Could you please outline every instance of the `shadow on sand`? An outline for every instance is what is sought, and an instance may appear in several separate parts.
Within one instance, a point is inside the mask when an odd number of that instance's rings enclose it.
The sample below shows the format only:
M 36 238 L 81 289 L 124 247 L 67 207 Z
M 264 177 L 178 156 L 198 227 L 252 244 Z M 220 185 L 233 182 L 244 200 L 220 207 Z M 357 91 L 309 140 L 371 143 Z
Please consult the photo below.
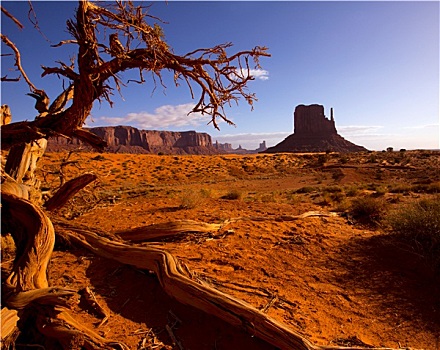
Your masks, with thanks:
M 378 318 L 385 319 L 391 317 L 398 319 L 396 327 L 403 325 L 415 325 L 439 335 L 437 340 L 440 347 L 440 276 L 436 275 L 421 256 L 417 254 L 397 236 L 383 234 L 366 238 L 359 237 L 352 239 L 350 243 L 342 248 L 345 258 L 337 263 L 342 264 L 346 273 L 340 276 L 337 282 L 343 287 L 356 295 L 370 299 L 370 303 L 377 313 Z
M 159 339 L 166 344 L 172 344 L 170 337 L 165 329 L 166 325 L 173 326 L 176 322 L 176 315 L 179 320 L 173 330 L 185 349 L 239 349 L 274 350 L 274 347 L 255 337 L 215 317 L 199 311 L 192 307 L 184 305 L 170 298 L 162 289 L 156 277 L 148 272 L 135 269 L 104 258 L 96 257 L 86 272 L 96 293 L 104 297 L 109 308 L 114 312 L 147 328 L 152 328 Z

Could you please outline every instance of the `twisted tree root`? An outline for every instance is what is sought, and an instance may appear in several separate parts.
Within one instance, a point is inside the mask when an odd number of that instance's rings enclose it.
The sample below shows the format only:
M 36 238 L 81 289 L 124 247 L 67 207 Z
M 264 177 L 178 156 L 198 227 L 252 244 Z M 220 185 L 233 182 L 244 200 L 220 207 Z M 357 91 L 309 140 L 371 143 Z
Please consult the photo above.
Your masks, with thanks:
M 115 241 L 98 235 L 91 231 L 75 227 L 67 224 L 57 223 L 57 228 L 71 240 L 100 256 L 142 269 L 153 271 L 158 277 L 159 281 L 165 292 L 180 302 L 194 307 L 211 315 L 216 316 L 234 326 L 245 329 L 249 333 L 281 349 L 310 350 L 339 349 L 368 349 L 359 347 L 332 347 L 315 345 L 299 334 L 243 301 L 233 297 L 218 290 L 206 283 L 202 283 L 191 279 L 175 257 L 166 250 L 153 246 L 134 246 Z
M 76 321 L 71 317 L 67 308 L 73 303 L 72 297 L 79 296 L 75 291 L 59 288 L 48 287 L 47 277 L 47 267 L 52 254 L 55 240 L 55 231 L 50 220 L 42 210 L 30 202 L 11 193 L 2 193 L 2 234 L 11 233 L 16 245 L 16 257 L 12 270 L 5 283 L 6 293 L 2 296 L 9 308 L 21 310 L 19 318 L 32 319 L 37 315 L 37 319 L 34 324 L 40 333 L 57 341 L 64 349 L 79 349 L 83 347 L 87 349 L 128 349 L 127 345 L 102 338 L 94 332 Z M 9 346 L 15 342 L 18 318 L 17 311 L 2 308 L 2 346 Z

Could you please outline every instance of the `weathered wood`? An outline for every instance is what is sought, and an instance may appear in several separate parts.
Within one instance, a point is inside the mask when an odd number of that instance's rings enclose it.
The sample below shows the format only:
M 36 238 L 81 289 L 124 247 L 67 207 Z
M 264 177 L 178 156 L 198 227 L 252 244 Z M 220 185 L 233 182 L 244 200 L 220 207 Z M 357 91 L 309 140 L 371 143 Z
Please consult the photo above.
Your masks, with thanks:
M 73 343 L 82 345 L 87 349 L 128 349 L 124 344 L 103 338 L 72 318 L 65 307 L 70 307 L 75 300 L 68 299 L 77 295 L 76 291 L 60 288 L 49 287 L 46 274 L 47 266 L 53 250 L 55 238 L 54 228 L 50 220 L 41 209 L 32 203 L 9 193 L 2 193 L 2 233 L 11 233 L 16 245 L 16 258 L 12 270 L 5 283 L 4 291 L 4 298 L 8 307 L 23 310 L 26 319 L 26 312 L 36 308 L 39 319 L 35 323 L 40 333 L 48 337 L 56 339 L 64 349 L 72 349 Z M 17 320 L 14 316 L 14 310 L 5 314 L 5 335 L 11 333 Z
M 5 125 L 11 123 L 12 119 L 11 111 L 9 106 L 7 105 L 1 105 L 0 110 L 0 126 Z
M 2 193 L 8 193 L 27 200 L 29 199 L 29 189 L 26 185 L 17 183 L 17 182 L 10 177 L 2 176 L 2 178 L 1 189 Z
M 234 326 L 244 329 L 250 333 L 282 349 L 310 350 L 315 348 L 310 342 L 297 333 L 269 317 L 245 302 L 219 291 L 207 284 L 201 284 L 187 277 L 183 272 L 176 258 L 166 250 L 155 247 L 146 246 L 140 247 L 132 246 L 122 243 L 113 241 L 97 235 L 93 232 L 85 230 L 75 230 L 78 234 L 71 230 L 63 229 L 64 233 L 72 240 L 98 255 L 141 269 L 153 271 L 158 277 L 161 285 L 165 292 L 180 302 L 197 308 L 207 313 L 220 318 Z
M 36 203 L 41 202 L 41 194 L 39 190 L 40 184 L 40 180 L 38 180 L 35 174 L 38 160 L 43 156 L 47 146 L 47 140 L 43 138 L 34 141 L 13 146 L 9 152 L 5 166 L 5 172 L 14 180 L 19 184 L 23 184 L 29 187 L 29 194 L 28 199 L 29 199 Z
M 7 348 L 8 344 L 10 343 L 10 339 L 17 330 L 17 323 L 19 320 L 18 311 L 4 307 L 1 311 L 1 348 Z
M 70 315 L 70 311 L 62 307 L 56 307 L 51 317 L 49 317 L 43 312 L 38 314 L 36 324 L 40 333 L 47 337 L 56 339 L 61 345 L 63 349 L 75 349 L 100 350 L 115 349 L 130 350 L 125 344 L 104 338 L 93 331 L 83 324 L 77 321 Z
M 2 193 L 1 197 L 2 201 L 2 233 L 11 233 L 17 247 L 16 258 L 13 268 L 5 283 L 6 290 L 15 293 L 48 287 L 47 274 L 46 270 L 53 250 L 55 239 L 55 235 L 53 226 L 50 220 L 42 210 L 30 202 L 8 193 Z
M 35 302 L 40 304 L 47 305 L 55 305 L 70 306 L 71 301 L 67 298 L 66 301 L 60 298 L 74 296 L 77 294 L 75 290 L 63 289 L 65 288 L 48 287 L 50 288 L 44 288 L 36 289 L 28 291 L 16 293 L 9 297 L 6 301 L 8 306 L 14 309 L 23 309 Z
M 140 269 L 153 271 L 157 276 L 161 285 L 166 293 L 181 303 L 192 306 L 211 315 L 218 317 L 234 326 L 241 328 L 269 343 L 282 349 L 289 350 L 293 349 L 298 350 L 351 349 L 368 349 L 360 347 L 344 347 L 322 346 L 315 345 L 298 333 L 289 328 L 285 325 L 271 318 L 251 305 L 216 289 L 209 284 L 199 280 L 195 281 L 188 276 L 174 256 L 164 249 L 158 247 L 153 244 L 140 246 L 129 245 L 100 236 L 89 230 L 79 229 L 72 225 L 56 222 L 57 230 L 70 239 L 96 254 Z M 383 349 L 392 350 L 388 348 L 376 348 L 376 350 Z
M 6 173 L 8 174 L 15 180 L 19 183 L 21 183 L 24 176 L 28 168 L 30 163 L 31 153 L 31 143 L 21 143 L 23 144 L 16 145 L 11 148 L 6 162 L 5 169 Z
M 168 222 L 164 223 L 154 224 L 116 232 L 115 235 L 116 235 L 127 241 L 134 242 L 143 242 L 167 238 L 186 233 L 199 233 L 218 232 L 225 224 L 210 224 L 202 222 L 198 222 L 193 220 L 182 220 L 180 221 Z
M 97 179 L 97 176 L 94 174 L 87 173 L 66 182 L 43 206 L 49 211 L 53 211 L 60 208 L 67 203 L 67 201 L 79 191 L 90 183 Z

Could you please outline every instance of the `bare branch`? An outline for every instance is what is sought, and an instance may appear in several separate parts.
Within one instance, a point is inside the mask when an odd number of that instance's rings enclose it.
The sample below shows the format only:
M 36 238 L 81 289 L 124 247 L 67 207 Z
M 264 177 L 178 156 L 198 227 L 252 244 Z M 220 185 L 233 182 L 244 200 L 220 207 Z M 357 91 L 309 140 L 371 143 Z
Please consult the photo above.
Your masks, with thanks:
M 62 41 L 57 44 L 50 45 L 52 46 L 50 47 L 58 47 L 62 46 L 66 44 L 77 44 L 79 43 L 75 40 L 64 40 Z
M 5 76 L 1 77 L 1 81 L 4 82 L 16 82 L 20 81 L 21 76 L 20 76 L 16 78 L 8 78 L 6 74 Z
M 38 89 L 32 83 L 27 76 L 21 64 L 21 56 L 19 51 L 13 42 L 9 40 L 9 38 L 3 34 L 0 33 L 1 38 L 3 42 L 13 50 L 15 54 L 15 65 L 19 71 L 20 71 L 26 82 L 29 86 L 31 91 L 34 91 Z
M 2 6 L 0 6 L 1 7 L 1 11 L 8 17 L 21 29 L 22 29 L 25 27 L 11 14 Z
M 79 191 L 93 181 L 97 179 L 97 175 L 88 173 L 80 176 L 71 180 L 66 183 L 56 192 L 54 196 L 49 199 L 44 205 L 48 211 L 54 211 L 60 208 L 66 204 L 68 200 L 72 197 Z
M 130 1 L 118 1 L 112 5 L 104 5 L 80 0 L 75 19 L 67 21 L 67 29 L 74 39 L 61 41 L 57 46 L 68 44 L 78 44 L 76 69 L 61 62 L 59 67 L 43 67 L 42 77 L 54 73 L 70 80 L 75 90 L 71 106 L 64 111 L 54 114 L 54 109 L 50 109 L 45 119 L 18 126 L 22 129 L 26 127 L 34 131 L 33 135 L 41 135 L 62 134 L 72 138 L 81 129 L 93 106 L 94 101 L 104 99 L 112 105 L 111 97 L 114 89 L 120 92 L 123 84 L 119 74 L 132 69 L 139 70 L 140 78 L 137 82 L 141 84 L 145 82 L 143 74 L 145 70 L 151 72 L 154 83 L 159 82 L 166 89 L 160 72 L 167 70 L 174 73 L 174 82 L 177 87 L 182 79 L 188 87 L 192 98 L 197 100 L 191 113 L 199 113 L 211 116 L 211 123 L 218 129 L 218 119 L 234 124 L 226 117 L 224 107 L 243 98 L 251 107 L 256 99 L 255 95 L 247 90 L 247 84 L 254 79 L 250 74 L 252 61 L 259 68 L 259 57 L 268 57 L 267 48 L 257 46 L 251 50 L 241 51 L 229 56 L 227 50 L 233 47 L 231 43 L 220 44 L 211 48 L 196 49 L 182 56 L 177 55 L 172 52 L 165 41 L 161 27 L 156 24 L 150 25 L 147 20 L 158 19 L 147 14 L 148 7 L 136 6 Z M 13 142 L 11 135 L 18 131 L 12 126 L 3 127 L 2 134 L 6 137 L 2 141 Z M 110 31 L 111 42 L 106 45 L 99 41 L 97 34 Z M 99 148 L 103 147 L 102 143 L 87 136 L 84 140 Z M 124 43 L 118 41 L 117 32 L 126 39 Z M 130 48 L 135 42 L 137 48 Z M 110 54 L 111 58 L 100 56 Z

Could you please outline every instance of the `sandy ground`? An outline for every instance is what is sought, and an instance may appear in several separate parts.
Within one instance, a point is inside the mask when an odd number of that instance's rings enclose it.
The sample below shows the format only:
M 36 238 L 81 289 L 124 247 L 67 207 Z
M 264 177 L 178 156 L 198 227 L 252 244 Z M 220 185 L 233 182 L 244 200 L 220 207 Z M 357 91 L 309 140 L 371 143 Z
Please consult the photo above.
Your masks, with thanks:
M 197 276 L 221 290 L 245 301 L 302 334 L 317 345 L 369 345 L 377 347 L 409 347 L 417 349 L 440 349 L 440 279 L 414 250 L 387 233 L 383 227 L 362 226 L 345 214 L 354 198 L 374 195 L 386 203 L 388 213 L 418 198 L 434 195 L 415 191 L 418 186 L 439 185 L 439 153 L 417 152 L 395 152 L 354 155 L 264 155 L 176 156 L 97 154 L 50 153 L 43 158 L 40 177 L 46 187 L 59 185 L 59 174 L 55 174 L 63 160 L 68 162 L 61 168 L 67 179 L 88 171 L 96 173 L 100 179 L 77 195 L 58 214 L 75 224 L 98 228 L 110 233 L 155 223 L 189 219 L 211 223 L 226 223 L 219 232 L 200 234 L 184 234 L 158 243 L 176 256 Z M 89 286 L 110 316 L 108 321 L 98 327 L 100 320 L 93 312 L 78 311 L 78 317 L 106 337 L 123 341 L 133 349 L 173 348 L 179 349 L 166 329 L 168 324 L 183 349 L 274 349 L 270 345 L 213 317 L 176 302 L 163 293 L 154 275 L 95 256 L 86 250 L 59 244 L 48 269 L 51 284 L 79 289 Z M 337 215 L 290 220 L 292 216 L 309 211 L 337 212 Z

